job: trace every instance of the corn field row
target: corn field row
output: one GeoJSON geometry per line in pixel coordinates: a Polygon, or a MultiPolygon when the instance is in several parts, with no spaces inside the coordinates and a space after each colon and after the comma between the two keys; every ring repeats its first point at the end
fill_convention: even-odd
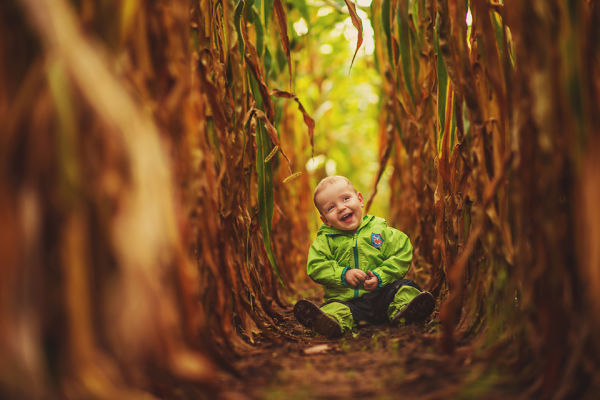
{"type": "MultiPolygon", "coordinates": [[[[0,353],[0,398],[201,398],[218,392],[216,373],[231,370],[229,360],[253,350],[258,335],[274,341],[297,339],[278,325],[303,271],[309,242],[308,217],[312,212],[310,180],[304,166],[313,149],[315,122],[303,104],[303,93],[294,93],[295,65],[288,13],[305,12],[312,3],[301,0],[178,0],[174,1],[8,0],[0,4],[0,164],[0,353]]],[[[408,233],[415,246],[414,277],[440,299],[440,348],[451,357],[459,343],[471,343],[471,351],[486,362],[488,371],[520,382],[532,398],[590,398],[600,387],[600,296],[600,216],[596,204],[600,196],[600,114],[600,8],[595,1],[374,0],[368,10],[375,32],[375,61],[382,80],[379,128],[381,163],[376,186],[386,166],[392,167],[390,222],[408,233]]],[[[362,25],[354,2],[336,3],[360,33],[355,55],[362,43],[362,25]]]]}

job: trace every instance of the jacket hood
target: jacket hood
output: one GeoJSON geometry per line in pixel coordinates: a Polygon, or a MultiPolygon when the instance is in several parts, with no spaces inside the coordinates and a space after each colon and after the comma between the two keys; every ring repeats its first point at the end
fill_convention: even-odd
{"type": "MultiPolygon", "coordinates": [[[[355,232],[348,231],[344,231],[334,228],[323,223],[320,227],[317,233],[317,236],[324,234],[352,234],[355,232]]],[[[357,229],[358,230],[360,229],[367,224],[374,218],[376,218],[372,215],[365,215],[362,220],[361,223],[357,229]]]]}

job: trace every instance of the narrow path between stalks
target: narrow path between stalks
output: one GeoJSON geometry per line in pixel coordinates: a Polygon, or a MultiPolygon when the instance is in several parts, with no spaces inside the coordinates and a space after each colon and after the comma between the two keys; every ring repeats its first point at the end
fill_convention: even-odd
{"type": "Polygon", "coordinates": [[[234,362],[234,366],[242,375],[241,381],[226,375],[222,377],[221,387],[225,388],[222,398],[227,400],[244,399],[289,399],[293,400],[308,399],[433,399],[466,398],[505,399],[515,395],[516,391],[504,385],[499,385],[498,379],[481,379],[481,364],[467,355],[471,354],[470,343],[460,343],[457,351],[452,357],[441,353],[437,334],[439,325],[437,309],[426,324],[395,327],[386,325],[361,327],[355,332],[340,339],[331,340],[315,335],[295,321],[291,308],[285,311],[281,327],[293,334],[297,341],[283,340],[279,343],[265,342],[259,344],[254,352],[244,355],[234,362]]]}

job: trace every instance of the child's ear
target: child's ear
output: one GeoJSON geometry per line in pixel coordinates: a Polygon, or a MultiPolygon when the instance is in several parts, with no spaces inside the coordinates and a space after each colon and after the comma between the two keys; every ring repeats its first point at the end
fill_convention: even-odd
{"type": "Polygon", "coordinates": [[[361,204],[361,208],[364,207],[364,202],[362,194],[359,192],[357,192],[357,197],[359,200],[361,204]]]}

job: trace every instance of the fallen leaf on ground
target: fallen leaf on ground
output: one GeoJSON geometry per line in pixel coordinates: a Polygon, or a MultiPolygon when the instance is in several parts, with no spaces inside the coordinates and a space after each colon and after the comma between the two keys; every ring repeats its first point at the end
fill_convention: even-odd
{"type": "Polygon", "coordinates": [[[309,347],[303,350],[303,353],[307,355],[313,354],[317,354],[325,352],[331,348],[328,344],[320,344],[322,345],[317,345],[309,347]]]}

